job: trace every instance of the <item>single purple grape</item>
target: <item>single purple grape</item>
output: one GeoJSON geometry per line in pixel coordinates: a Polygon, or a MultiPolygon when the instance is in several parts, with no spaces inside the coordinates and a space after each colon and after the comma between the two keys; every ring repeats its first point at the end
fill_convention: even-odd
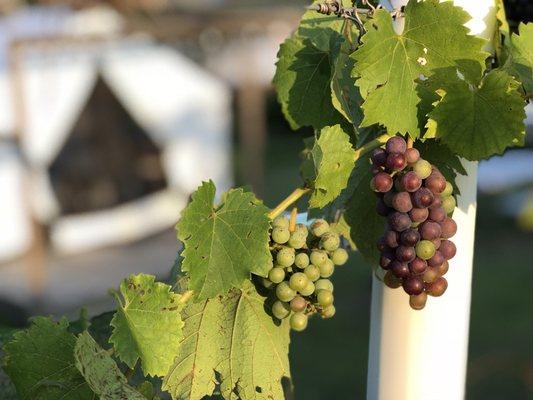
{"type": "Polygon", "coordinates": [[[446,260],[444,258],[442,254],[439,250],[437,250],[434,255],[434,256],[427,260],[428,265],[432,267],[438,267],[442,265],[446,260]]]}
{"type": "Polygon", "coordinates": [[[401,178],[402,186],[407,192],[414,192],[418,190],[421,186],[422,185],[422,181],[418,175],[414,172],[413,171],[409,171],[401,178]]]}
{"type": "Polygon", "coordinates": [[[418,231],[415,229],[409,229],[401,233],[400,237],[400,241],[403,245],[413,247],[417,244],[420,239],[420,235],[418,231]]]}
{"type": "Polygon", "coordinates": [[[411,220],[407,214],[398,212],[392,212],[388,217],[388,222],[390,227],[394,230],[398,232],[401,232],[407,230],[411,225],[411,220]]]}
{"type": "Polygon", "coordinates": [[[443,199],[439,196],[435,196],[433,201],[429,207],[429,209],[441,208],[443,203],[442,200],[443,199]]]}
{"type": "Polygon", "coordinates": [[[437,239],[441,237],[441,229],[440,224],[430,221],[425,221],[418,228],[421,238],[425,240],[432,240],[437,239]]]}
{"type": "Polygon", "coordinates": [[[434,196],[432,192],[428,189],[423,187],[419,188],[416,192],[412,193],[412,202],[414,207],[419,208],[426,208],[430,206],[434,200],[434,196]]]}
{"type": "Polygon", "coordinates": [[[454,243],[449,240],[442,240],[441,243],[439,250],[442,254],[445,260],[449,260],[453,258],[456,254],[456,247],[454,243]]]}
{"type": "Polygon", "coordinates": [[[399,244],[398,240],[399,238],[399,234],[395,231],[391,230],[387,230],[384,235],[383,237],[385,242],[388,247],[392,248],[396,248],[399,244]]]}
{"type": "Polygon", "coordinates": [[[417,257],[408,264],[411,274],[416,275],[423,274],[426,270],[428,265],[426,261],[417,257]]]}
{"type": "Polygon", "coordinates": [[[414,260],[416,256],[416,253],[414,247],[402,246],[397,247],[395,254],[398,261],[406,263],[410,262],[414,260]]]}
{"type": "Polygon", "coordinates": [[[390,269],[396,277],[400,278],[404,278],[408,277],[410,273],[408,265],[397,260],[395,260],[395,261],[391,263],[391,267],[390,269]]]}
{"type": "Polygon", "coordinates": [[[446,182],[445,178],[441,175],[432,173],[424,182],[424,186],[430,190],[435,194],[439,194],[443,192],[445,190],[446,186],[446,182]]]}
{"type": "Polygon", "coordinates": [[[455,221],[451,218],[446,217],[442,222],[440,222],[442,232],[441,234],[442,238],[447,239],[451,238],[452,237],[456,234],[457,230],[457,225],[455,221]]]}
{"type": "Polygon", "coordinates": [[[429,210],[426,208],[413,208],[409,213],[410,219],[414,222],[423,222],[428,218],[429,214],[429,210]]]}
{"type": "Polygon", "coordinates": [[[410,276],[403,281],[402,285],[405,292],[410,295],[418,295],[423,292],[424,288],[424,283],[422,279],[420,277],[416,276],[410,276]]]}
{"type": "Polygon", "coordinates": [[[420,159],[420,155],[419,151],[415,148],[408,148],[405,153],[406,157],[406,160],[409,165],[411,165],[415,163],[420,159]]]}
{"type": "Polygon", "coordinates": [[[394,209],[400,212],[405,213],[409,212],[413,207],[412,206],[411,200],[410,196],[408,192],[399,192],[394,195],[392,199],[392,205],[394,209]]]}
{"type": "Polygon", "coordinates": [[[386,144],[385,145],[385,150],[389,153],[405,153],[407,149],[407,144],[405,140],[401,137],[397,136],[394,136],[387,140],[386,144]]]}
{"type": "Polygon", "coordinates": [[[427,293],[432,296],[437,297],[441,296],[446,290],[448,286],[448,283],[446,279],[442,277],[440,277],[430,283],[426,283],[425,288],[427,293]]]}
{"type": "Polygon", "coordinates": [[[395,254],[386,252],[382,254],[380,258],[380,265],[384,270],[390,269],[390,265],[394,259],[394,255],[395,254]]]}
{"type": "Polygon", "coordinates": [[[388,174],[384,172],[379,172],[372,178],[371,183],[371,187],[374,191],[383,193],[387,192],[391,189],[393,185],[393,181],[391,176],[388,174]]]}
{"type": "Polygon", "coordinates": [[[378,167],[384,167],[387,159],[387,153],[384,149],[380,148],[378,148],[373,151],[371,158],[374,165],[378,167]]]}
{"type": "Polygon", "coordinates": [[[401,153],[390,153],[387,158],[386,166],[389,170],[394,171],[398,171],[403,170],[406,166],[406,162],[405,155],[401,153]]]}
{"type": "Polygon", "coordinates": [[[447,216],[447,214],[445,210],[441,207],[437,208],[434,208],[429,210],[429,219],[431,220],[439,223],[443,221],[447,216]]]}

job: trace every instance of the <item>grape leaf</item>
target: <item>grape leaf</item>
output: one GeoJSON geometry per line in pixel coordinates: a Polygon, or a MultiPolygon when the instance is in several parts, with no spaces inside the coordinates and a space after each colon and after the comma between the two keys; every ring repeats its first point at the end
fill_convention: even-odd
{"type": "Polygon", "coordinates": [[[36,317],[29,329],[15,333],[11,341],[5,345],[5,370],[14,384],[21,399],[58,400],[96,400],[97,396],[92,391],[76,368],[73,352],[76,340],[75,336],[68,332],[68,321],[64,318],[58,323],[44,317],[36,317]]]}
{"type": "Polygon", "coordinates": [[[533,93],[533,24],[531,23],[526,24],[522,23],[518,26],[519,35],[513,34],[511,39],[512,45],[510,49],[511,53],[511,56],[509,60],[511,66],[509,71],[520,80],[528,94],[533,93]]]}
{"type": "Polygon", "coordinates": [[[182,329],[180,295],[171,292],[171,286],[156,281],[154,276],[143,274],[132,275],[120,284],[120,295],[115,296],[119,306],[111,322],[113,332],[109,340],[114,346],[117,356],[133,370],[139,358],[145,375],[164,376],[172,364],[174,356],[178,351],[182,337],[182,329]]]}
{"type": "Polygon", "coordinates": [[[376,264],[379,259],[379,253],[376,246],[377,241],[383,233],[385,225],[385,219],[376,213],[376,197],[370,186],[370,181],[372,177],[370,164],[367,158],[363,158],[358,161],[361,167],[360,172],[360,178],[356,185],[352,196],[347,204],[347,209],[344,215],[346,222],[350,227],[350,235],[356,247],[361,253],[364,258],[372,264],[376,264]]]}
{"type": "Polygon", "coordinates": [[[290,376],[288,359],[289,329],[287,319],[278,325],[265,311],[265,298],[259,295],[251,282],[247,282],[241,290],[234,289],[228,294],[197,303],[189,303],[183,312],[185,338],[173,366],[164,380],[163,389],[170,392],[173,399],[186,400],[198,400],[213,394],[218,385],[225,399],[256,399],[283,400],[284,396],[281,382],[290,376]]]}
{"type": "Polygon", "coordinates": [[[384,125],[390,134],[401,133],[409,133],[415,140],[420,134],[421,128],[418,123],[417,106],[420,100],[416,91],[416,80],[421,76],[430,76],[436,69],[454,66],[468,79],[474,79],[480,76],[484,68],[484,61],[487,56],[481,49],[485,41],[467,34],[468,30],[464,25],[470,17],[465,11],[449,2],[440,3],[436,0],[428,0],[421,2],[411,0],[405,8],[405,27],[403,33],[399,35],[394,30],[391,16],[387,10],[377,10],[374,18],[366,23],[367,32],[362,39],[363,44],[352,55],[356,61],[353,73],[358,79],[357,84],[365,101],[363,105],[364,117],[361,127],[377,124],[384,125]]]}
{"type": "Polygon", "coordinates": [[[496,154],[501,154],[508,147],[522,144],[525,134],[525,129],[523,121],[525,119],[524,102],[517,89],[518,83],[508,74],[501,70],[493,70],[483,78],[479,86],[475,87],[462,80],[456,75],[450,75],[439,92],[441,99],[429,114],[428,128],[456,154],[469,160],[480,160],[496,154]]]}
{"type": "Polygon", "coordinates": [[[100,400],[146,400],[146,397],[143,396],[129,385],[126,378],[119,369],[115,362],[108,353],[97,344],[88,332],[83,332],[77,339],[74,349],[74,356],[77,369],[81,373],[92,390],[99,396],[100,400]]]}
{"type": "Polygon", "coordinates": [[[11,380],[2,368],[4,355],[3,351],[3,347],[5,343],[9,342],[14,334],[18,331],[18,329],[0,326],[0,399],[5,400],[18,400],[18,397],[16,393],[16,389],[11,380]]]}
{"type": "Polygon", "coordinates": [[[100,346],[106,350],[112,349],[112,345],[108,342],[112,332],[111,320],[113,319],[115,312],[109,311],[102,314],[95,316],[91,318],[89,328],[88,326],[88,331],[100,346]]]}
{"type": "Polygon", "coordinates": [[[316,173],[316,178],[314,184],[314,189],[309,201],[310,207],[317,208],[321,208],[334,200],[346,186],[351,173],[354,167],[354,161],[355,153],[350,142],[349,135],[344,132],[340,125],[323,128],[318,139],[315,144],[312,151],[314,165],[316,173]]]}
{"type": "Polygon", "coordinates": [[[265,277],[272,266],[272,260],[268,245],[270,222],[268,215],[268,208],[258,201],[253,194],[239,189],[229,191],[224,202],[217,207],[213,203],[215,196],[215,185],[210,181],[203,183],[192,196],[192,201],[182,212],[181,219],[177,225],[178,237],[184,244],[182,270],[188,272],[190,279],[190,288],[194,290],[196,299],[201,300],[225,293],[233,287],[241,287],[244,281],[250,278],[250,272],[265,277]]]}

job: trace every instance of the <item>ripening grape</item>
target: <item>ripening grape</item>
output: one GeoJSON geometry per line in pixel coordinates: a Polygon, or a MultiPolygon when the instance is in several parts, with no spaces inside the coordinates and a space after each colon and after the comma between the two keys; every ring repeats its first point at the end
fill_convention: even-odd
{"type": "Polygon", "coordinates": [[[432,241],[430,240],[438,239],[441,235],[441,228],[440,224],[430,221],[426,221],[421,224],[418,229],[421,237],[422,239],[432,241]]]}
{"type": "Polygon", "coordinates": [[[394,260],[391,264],[391,268],[390,268],[394,275],[399,278],[405,278],[409,276],[410,275],[410,271],[408,266],[406,263],[398,261],[399,260],[394,260]]]}
{"type": "Polygon", "coordinates": [[[389,250],[389,248],[385,242],[385,238],[383,237],[381,237],[378,241],[376,245],[377,249],[381,252],[385,252],[385,251],[389,250]]]}
{"type": "Polygon", "coordinates": [[[288,267],[292,266],[295,260],[295,252],[293,248],[285,247],[281,249],[280,249],[277,254],[276,256],[276,260],[279,265],[283,267],[288,267]]]}
{"type": "Polygon", "coordinates": [[[311,227],[311,231],[314,236],[319,237],[320,237],[325,233],[329,231],[329,223],[323,219],[317,219],[312,223],[311,227]]]}
{"type": "Polygon", "coordinates": [[[442,208],[442,199],[441,197],[437,195],[434,199],[430,206],[429,207],[430,210],[438,208],[442,208]]]}
{"type": "Polygon", "coordinates": [[[320,243],[320,247],[327,251],[333,251],[336,249],[340,246],[340,240],[339,235],[333,232],[327,232],[321,236],[320,243]]]}
{"type": "Polygon", "coordinates": [[[420,158],[420,154],[418,150],[414,148],[410,148],[406,150],[405,154],[407,163],[410,165],[412,165],[416,163],[420,158]]]}
{"type": "Polygon", "coordinates": [[[329,306],[329,305],[333,304],[334,298],[332,292],[323,289],[317,291],[317,301],[320,306],[325,307],[329,306]]]}
{"type": "Polygon", "coordinates": [[[289,315],[291,310],[290,309],[289,305],[285,302],[283,302],[278,300],[273,303],[272,308],[272,313],[276,318],[281,320],[285,318],[289,315]]]}
{"type": "Polygon", "coordinates": [[[436,280],[440,275],[438,268],[431,267],[427,267],[427,268],[423,275],[422,276],[424,282],[429,283],[430,283],[436,280]]]}
{"type": "Polygon", "coordinates": [[[440,224],[442,233],[441,234],[443,239],[448,239],[454,236],[457,231],[457,225],[455,221],[453,219],[449,218],[445,218],[440,224]]]}
{"type": "Polygon", "coordinates": [[[438,250],[440,248],[441,240],[439,239],[435,239],[433,240],[430,241],[434,244],[435,247],[435,250],[438,250]]]}
{"type": "Polygon", "coordinates": [[[306,236],[302,235],[302,233],[298,232],[293,232],[290,236],[290,238],[288,242],[288,245],[295,249],[300,249],[304,247],[306,243],[306,236]]]}
{"type": "Polygon", "coordinates": [[[314,283],[309,280],[308,283],[304,289],[300,291],[300,294],[303,296],[308,296],[312,295],[315,291],[315,287],[314,283]]]}
{"type": "Polygon", "coordinates": [[[448,215],[451,215],[453,212],[456,206],[456,201],[454,197],[453,196],[449,196],[442,199],[442,206],[448,215]]]}
{"type": "Polygon", "coordinates": [[[438,272],[440,275],[441,276],[445,275],[448,271],[449,267],[449,265],[448,261],[445,260],[441,265],[437,267],[438,272]]]}
{"type": "Polygon", "coordinates": [[[285,227],[281,227],[277,226],[278,227],[274,227],[271,234],[272,238],[275,243],[282,244],[286,243],[289,239],[290,238],[290,234],[289,229],[285,227]]]}
{"type": "Polygon", "coordinates": [[[437,297],[441,296],[446,290],[448,285],[447,280],[443,277],[439,277],[434,281],[430,283],[426,284],[426,291],[430,296],[437,297]]]}
{"type": "Polygon", "coordinates": [[[421,186],[422,185],[422,181],[420,177],[413,171],[409,171],[403,176],[401,180],[402,186],[407,192],[414,192],[418,190],[421,186]]]}
{"type": "Polygon", "coordinates": [[[424,292],[419,293],[421,294],[415,295],[411,295],[409,301],[410,307],[416,310],[420,310],[424,308],[427,301],[427,294],[424,292]]]}
{"type": "Polygon", "coordinates": [[[300,291],[306,287],[309,281],[308,277],[302,272],[296,272],[291,276],[289,280],[289,284],[290,288],[296,291],[300,291]]]}
{"type": "Polygon", "coordinates": [[[425,221],[428,217],[430,211],[426,208],[414,208],[410,211],[409,212],[409,216],[413,222],[421,222],[425,221]]]}
{"type": "Polygon", "coordinates": [[[320,268],[312,264],[309,264],[304,270],[304,272],[310,281],[314,282],[320,278],[320,268]]]}
{"type": "Polygon", "coordinates": [[[408,246],[413,247],[417,244],[420,239],[420,235],[418,231],[414,229],[409,229],[401,233],[400,237],[400,241],[404,246],[408,246]]]}
{"type": "Polygon", "coordinates": [[[398,232],[401,232],[406,230],[410,228],[411,224],[411,221],[409,217],[406,213],[394,212],[392,212],[388,217],[388,222],[391,228],[398,232]]]}
{"type": "Polygon", "coordinates": [[[385,146],[385,151],[388,153],[405,153],[407,149],[407,144],[405,140],[401,137],[397,136],[392,136],[394,137],[389,138],[386,143],[385,146]]]}
{"type": "Polygon", "coordinates": [[[384,149],[378,148],[373,151],[371,158],[374,165],[380,167],[384,166],[386,162],[387,158],[387,153],[384,149]]]}
{"type": "Polygon", "coordinates": [[[309,256],[305,253],[300,253],[296,254],[294,263],[298,268],[303,269],[307,267],[310,263],[310,261],[309,256]]]}
{"type": "Polygon", "coordinates": [[[447,214],[445,210],[441,207],[437,207],[439,208],[434,208],[430,209],[429,214],[429,218],[433,221],[441,223],[446,217],[447,219],[447,214]]]}
{"type": "Polygon", "coordinates": [[[382,268],[386,270],[390,269],[390,265],[395,258],[394,254],[390,253],[383,253],[380,258],[380,259],[379,263],[382,268]]]}
{"type": "Polygon", "coordinates": [[[317,291],[320,290],[327,290],[333,293],[334,289],[333,283],[328,279],[319,279],[319,280],[315,282],[315,287],[317,291]]]}
{"type": "Polygon", "coordinates": [[[422,179],[426,179],[431,174],[432,170],[431,164],[425,160],[421,159],[420,160],[416,162],[413,166],[413,171],[422,179]]]}
{"type": "Polygon", "coordinates": [[[307,237],[309,232],[308,229],[305,224],[299,223],[300,224],[296,224],[294,232],[299,234],[305,237],[307,237]]]}
{"type": "Polygon", "coordinates": [[[432,203],[434,199],[434,196],[432,192],[428,189],[424,187],[422,187],[419,189],[411,195],[412,199],[412,203],[414,207],[420,208],[424,208],[429,207],[432,203]]]}
{"type": "Polygon", "coordinates": [[[315,264],[313,265],[319,266],[325,263],[328,258],[327,253],[321,250],[313,250],[310,256],[310,260],[311,264],[315,264]]]}
{"type": "Polygon", "coordinates": [[[431,174],[425,181],[425,186],[435,194],[441,194],[446,188],[446,181],[442,175],[436,174],[431,174]]]}
{"type": "Polygon", "coordinates": [[[432,267],[438,267],[443,264],[446,261],[443,256],[441,252],[442,251],[436,250],[435,254],[429,259],[427,261],[428,265],[432,267]]]}
{"type": "Polygon", "coordinates": [[[336,311],[336,310],[334,305],[330,305],[322,310],[321,314],[322,318],[326,319],[331,318],[335,315],[336,311]]]}
{"type": "Polygon", "coordinates": [[[416,276],[410,276],[403,281],[402,285],[405,292],[410,295],[418,295],[423,292],[424,288],[424,283],[422,279],[420,277],[416,276]]]}
{"type": "Polygon", "coordinates": [[[302,312],[306,309],[307,305],[307,301],[301,296],[297,296],[291,300],[290,305],[290,309],[295,312],[302,312]]]}
{"type": "Polygon", "coordinates": [[[282,216],[278,216],[273,220],[272,225],[274,227],[280,227],[289,229],[289,223],[290,225],[289,219],[286,218],[282,216]]]}
{"type": "Polygon", "coordinates": [[[435,253],[435,246],[431,241],[427,240],[421,240],[416,246],[415,248],[417,257],[422,258],[420,259],[426,260],[430,259],[435,253]]]}
{"type": "Polygon", "coordinates": [[[400,212],[405,213],[409,212],[413,207],[411,200],[411,198],[408,192],[399,192],[394,195],[392,199],[392,205],[394,209],[400,212]]]}
{"type": "Polygon", "coordinates": [[[397,247],[395,254],[398,261],[406,263],[410,262],[415,259],[416,255],[414,247],[402,246],[397,247]]]}
{"type": "Polygon", "coordinates": [[[283,282],[279,283],[276,288],[276,295],[278,299],[284,302],[289,302],[295,297],[296,293],[289,285],[287,282],[283,281],[283,282]]]}
{"type": "Polygon", "coordinates": [[[308,321],[308,316],[303,313],[293,313],[290,319],[290,323],[291,329],[295,330],[296,331],[303,331],[307,327],[308,321]]]}
{"type": "Polygon", "coordinates": [[[401,284],[401,280],[395,276],[393,272],[391,271],[387,271],[385,275],[383,280],[386,286],[392,289],[400,288],[401,284]]]}
{"type": "Polygon", "coordinates": [[[268,279],[274,283],[278,283],[282,282],[285,278],[285,271],[283,268],[279,267],[275,267],[270,270],[268,275],[268,279]]]}
{"type": "Polygon", "coordinates": [[[327,278],[331,276],[333,274],[334,270],[334,265],[332,261],[328,258],[325,263],[324,263],[318,267],[320,271],[320,276],[323,278],[327,278]]]}
{"type": "Polygon", "coordinates": [[[345,249],[341,248],[335,249],[331,256],[331,259],[334,265],[340,266],[345,264],[347,262],[349,255],[348,257],[348,253],[345,249]]]}
{"type": "Polygon", "coordinates": [[[456,247],[454,243],[448,240],[442,240],[441,243],[439,250],[442,254],[445,260],[449,260],[453,258],[456,254],[456,247]]]}
{"type": "Polygon", "coordinates": [[[409,263],[409,269],[411,273],[411,274],[416,275],[422,274],[426,271],[428,264],[426,261],[420,258],[417,257],[409,263]]]}
{"type": "Polygon", "coordinates": [[[386,166],[389,170],[394,171],[398,171],[402,170],[406,167],[407,163],[406,159],[404,154],[400,153],[390,153],[387,157],[386,166]]]}
{"type": "Polygon", "coordinates": [[[385,244],[390,248],[394,248],[398,247],[399,243],[399,234],[395,231],[391,230],[387,230],[383,236],[385,244]]]}

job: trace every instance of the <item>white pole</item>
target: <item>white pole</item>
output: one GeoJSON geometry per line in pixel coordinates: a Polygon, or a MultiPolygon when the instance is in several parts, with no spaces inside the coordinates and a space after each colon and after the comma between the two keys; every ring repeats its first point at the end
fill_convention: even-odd
{"type": "MultiPolygon", "coordinates": [[[[457,246],[457,253],[450,263],[450,269],[446,276],[449,283],[447,292],[440,298],[429,298],[426,307],[420,311],[411,310],[408,303],[408,297],[402,289],[390,289],[373,277],[367,391],[367,400],[459,400],[464,398],[468,341],[476,204],[477,163],[462,161],[469,175],[459,177],[457,183],[461,193],[453,216],[459,228],[453,239],[457,246]]],[[[495,25],[495,0],[455,0],[456,4],[463,7],[473,18],[467,25],[474,34],[490,39],[495,25]]],[[[402,0],[392,1],[401,5],[408,2],[402,0]]]]}

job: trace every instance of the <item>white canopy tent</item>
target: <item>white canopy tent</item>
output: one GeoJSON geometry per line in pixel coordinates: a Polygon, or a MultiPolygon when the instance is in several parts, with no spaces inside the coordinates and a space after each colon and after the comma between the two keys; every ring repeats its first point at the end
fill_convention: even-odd
{"type": "Polygon", "coordinates": [[[148,37],[124,37],[118,34],[121,28],[121,19],[109,9],[93,10],[84,15],[61,9],[48,8],[29,11],[0,21],[0,30],[4,43],[0,43],[0,188],[0,261],[22,254],[31,244],[30,214],[36,215],[40,222],[50,224],[50,240],[56,249],[63,252],[83,251],[99,246],[134,240],[169,227],[175,222],[190,193],[203,179],[212,178],[221,190],[231,187],[230,148],[230,91],[225,85],[171,48],[157,44],[148,37]],[[50,180],[48,168],[61,150],[93,90],[98,77],[104,80],[134,120],[158,146],[161,152],[161,160],[168,184],[166,189],[109,209],[76,215],[62,216],[50,180]],[[30,39],[17,48],[18,93],[14,93],[13,69],[8,67],[8,47],[11,39],[37,38],[35,46],[30,39]],[[29,197],[31,208],[26,207],[23,192],[23,171],[20,154],[27,160],[31,170],[29,197]],[[14,141],[17,129],[20,140],[14,141]]]}

